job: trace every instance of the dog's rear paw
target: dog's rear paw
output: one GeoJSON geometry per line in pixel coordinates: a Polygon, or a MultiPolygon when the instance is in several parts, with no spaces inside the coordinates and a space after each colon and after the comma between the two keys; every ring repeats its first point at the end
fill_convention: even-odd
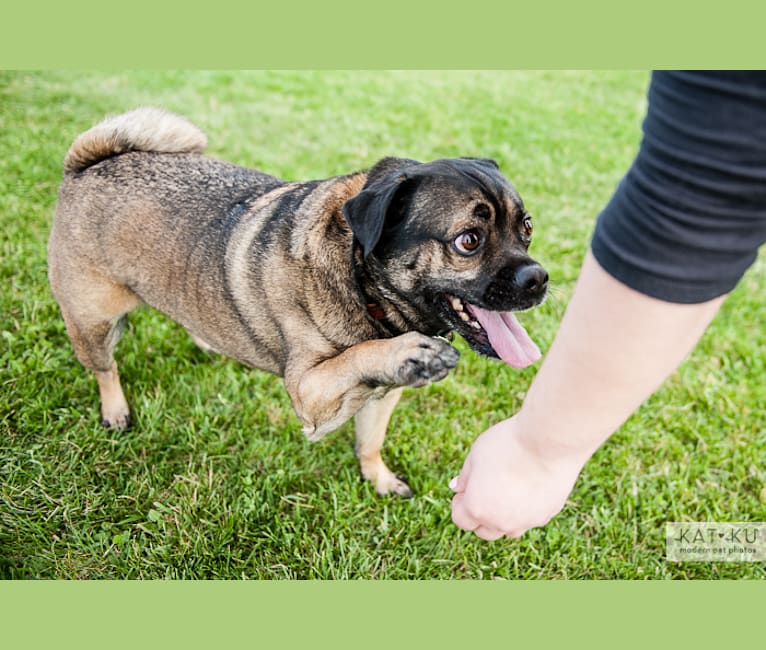
{"type": "Polygon", "coordinates": [[[100,411],[103,425],[109,429],[127,429],[130,425],[130,410],[120,384],[119,375],[116,364],[114,362],[109,370],[94,372],[99,385],[100,403],[100,411]]]}
{"type": "Polygon", "coordinates": [[[401,351],[399,365],[396,371],[396,380],[399,385],[416,387],[443,379],[457,364],[459,357],[459,352],[445,341],[416,333],[409,333],[401,336],[405,345],[401,351]]]}
{"type": "Polygon", "coordinates": [[[102,408],[101,413],[101,421],[103,426],[108,429],[115,430],[123,430],[128,429],[131,425],[131,417],[130,412],[126,405],[108,410],[102,408]]]}

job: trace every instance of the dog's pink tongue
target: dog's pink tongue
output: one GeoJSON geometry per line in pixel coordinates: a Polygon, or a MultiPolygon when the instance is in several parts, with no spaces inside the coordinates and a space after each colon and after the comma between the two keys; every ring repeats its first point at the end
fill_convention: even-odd
{"type": "Polygon", "coordinates": [[[512,312],[496,312],[483,309],[473,305],[468,305],[471,311],[487,333],[490,343],[500,358],[510,365],[517,368],[523,368],[535,362],[542,356],[538,347],[532,340],[512,312]]]}

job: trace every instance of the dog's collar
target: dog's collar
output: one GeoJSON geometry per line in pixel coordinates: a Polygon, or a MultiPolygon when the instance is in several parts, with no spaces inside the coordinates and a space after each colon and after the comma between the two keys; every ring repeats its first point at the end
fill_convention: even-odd
{"type": "Polygon", "coordinates": [[[366,301],[367,312],[371,316],[375,323],[385,336],[392,337],[402,334],[402,330],[391,322],[380,303],[372,301],[370,297],[360,285],[361,291],[366,301]]]}
{"type": "MultiPolygon", "coordinates": [[[[352,263],[355,280],[358,290],[366,302],[367,311],[386,336],[393,337],[405,332],[392,323],[388,318],[384,309],[380,303],[373,300],[364,288],[364,284],[362,280],[362,272],[359,267],[356,257],[356,250],[355,248],[352,257],[352,263]]],[[[447,326],[445,328],[432,336],[443,339],[447,342],[451,342],[454,337],[454,333],[447,326]]]]}
{"type": "Polygon", "coordinates": [[[381,305],[375,302],[367,303],[367,309],[369,314],[377,321],[386,320],[386,314],[381,305]]]}
{"type": "Polygon", "coordinates": [[[360,247],[359,243],[355,237],[352,246],[352,265],[355,283],[360,294],[364,300],[368,314],[373,320],[377,329],[386,337],[394,337],[405,332],[390,321],[381,303],[373,299],[365,289],[363,278],[363,271],[357,257],[360,247]]]}

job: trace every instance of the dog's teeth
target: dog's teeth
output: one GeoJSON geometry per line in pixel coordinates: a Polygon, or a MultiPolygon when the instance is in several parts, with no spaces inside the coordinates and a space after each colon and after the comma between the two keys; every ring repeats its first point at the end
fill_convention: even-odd
{"type": "Polygon", "coordinates": [[[481,328],[481,326],[479,322],[475,321],[471,321],[470,324],[471,327],[476,330],[480,330],[481,328]]]}
{"type": "Polygon", "coordinates": [[[466,312],[462,311],[459,312],[459,317],[465,322],[469,322],[470,318],[468,314],[466,312]]]}
{"type": "Polygon", "coordinates": [[[452,297],[450,301],[452,306],[455,311],[462,312],[463,310],[463,305],[460,299],[456,297],[452,297]]]}

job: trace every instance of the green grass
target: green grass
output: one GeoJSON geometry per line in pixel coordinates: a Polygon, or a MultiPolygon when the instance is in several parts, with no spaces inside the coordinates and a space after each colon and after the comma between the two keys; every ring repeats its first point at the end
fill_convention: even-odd
{"type": "Polygon", "coordinates": [[[633,157],[639,141],[647,74],[638,72],[442,72],[80,72],[0,72],[0,283],[0,578],[765,578],[763,565],[665,562],[664,527],[666,521],[766,521],[766,409],[764,305],[766,266],[759,260],[732,295],[692,356],[588,463],[561,515],[518,541],[483,542],[451,524],[449,479],[457,474],[474,438],[486,427],[516,411],[536,369],[516,371],[473,355],[463,344],[460,367],[442,383],[407,392],[393,418],[385,452],[392,467],[409,478],[415,499],[379,498],[359,479],[349,424],[317,445],[306,441],[279,379],[197,350],[180,327],[147,308],[134,313],[117,353],[136,424],[128,433],[111,433],[99,427],[96,383],[75,360],[46,278],[45,250],[64,155],[72,139],[103,116],[142,104],[160,105],[187,115],[210,135],[210,154],[290,179],[319,178],[366,167],[385,154],[425,160],[443,156],[493,156],[520,191],[537,224],[532,253],[548,267],[555,288],[548,302],[522,319],[543,350],[551,343],[585,253],[595,218],[633,157]]]}

